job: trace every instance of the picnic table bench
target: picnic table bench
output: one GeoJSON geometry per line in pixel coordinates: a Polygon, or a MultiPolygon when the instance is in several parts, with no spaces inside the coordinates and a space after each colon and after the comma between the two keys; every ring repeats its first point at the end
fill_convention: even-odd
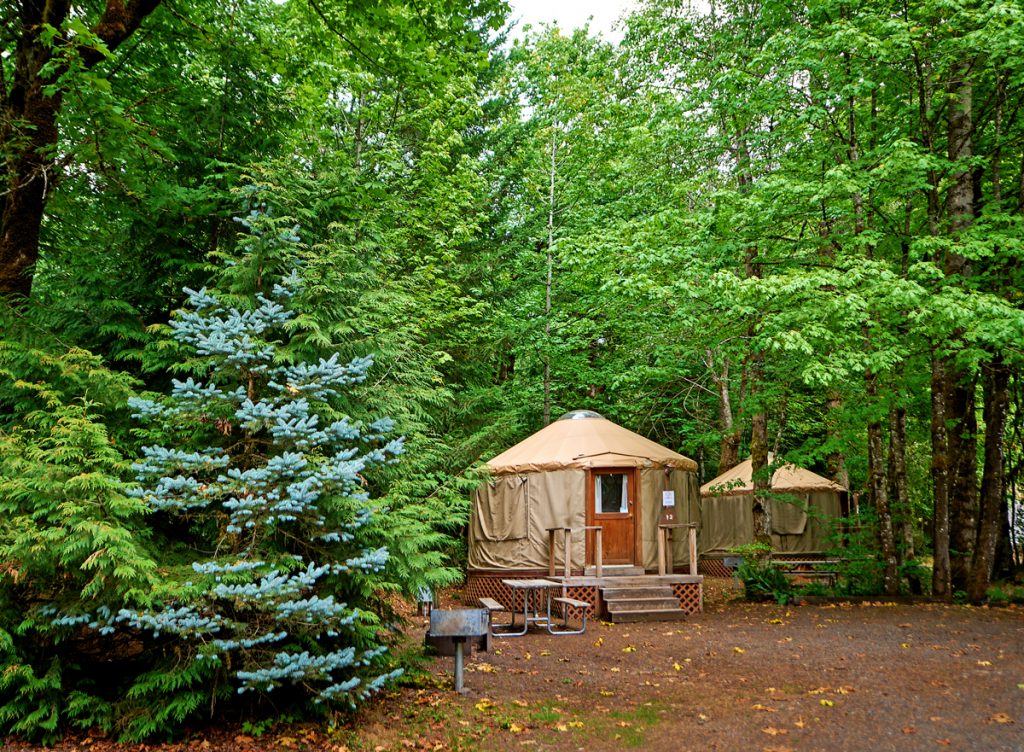
{"type": "Polygon", "coordinates": [[[839,559],[793,560],[780,560],[773,560],[773,562],[787,577],[792,578],[802,577],[809,579],[822,579],[828,587],[835,585],[838,578],[838,571],[839,559]]]}

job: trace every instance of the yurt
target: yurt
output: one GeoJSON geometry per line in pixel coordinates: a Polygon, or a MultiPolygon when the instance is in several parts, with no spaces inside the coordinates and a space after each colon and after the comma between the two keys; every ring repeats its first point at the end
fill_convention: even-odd
{"type": "MultiPolygon", "coordinates": [[[[475,577],[547,573],[549,564],[549,528],[572,528],[571,559],[573,574],[581,574],[594,559],[594,535],[583,535],[584,526],[601,527],[603,566],[626,566],[637,570],[657,570],[657,527],[668,509],[677,523],[698,522],[699,502],[695,462],[588,410],[572,411],[487,462],[490,476],[478,489],[473,497],[468,538],[469,585],[475,577]]],[[[673,541],[673,563],[686,564],[689,558],[685,534],[673,541]]],[[[558,562],[565,561],[559,545],[558,562]]]]}
{"type": "MultiPolygon", "coordinates": [[[[793,464],[784,464],[774,471],[770,487],[770,514],[773,554],[790,558],[794,555],[811,558],[825,553],[829,547],[829,535],[833,522],[846,512],[847,490],[837,483],[793,464]]],[[[711,571],[717,560],[726,556],[737,546],[754,542],[752,460],[748,459],[703,485],[700,490],[701,500],[699,546],[702,570],[709,574],[721,574],[711,571]]]]}

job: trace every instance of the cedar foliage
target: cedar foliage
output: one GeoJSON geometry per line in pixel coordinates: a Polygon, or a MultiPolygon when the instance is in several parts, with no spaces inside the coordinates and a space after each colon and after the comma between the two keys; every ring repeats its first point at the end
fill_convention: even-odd
{"type": "MultiPolygon", "coordinates": [[[[439,564],[444,535],[429,526],[440,516],[408,503],[389,510],[372,501],[366,487],[374,467],[393,464],[403,448],[401,439],[389,438],[391,420],[361,421],[347,414],[345,392],[365,379],[373,358],[357,356],[346,364],[335,355],[308,356],[312,348],[296,334],[313,326],[292,311],[303,294],[301,244],[291,223],[270,217],[261,197],[242,220],[247,232],[237,257],[226,261],[224,299],[208,290],[188,291],[189,308],[178,313],[168,327],[187,375],[163,399],[129,397],[143,443],[141,460],[128,463],[111,439],[98,405],[20,378],[7,398],[38,407],[0,438],[0,557],[5,571],[0,586],[0,731],[52,742],[68,727],[97,728],[129,740],[170,735],[189,719],[239,713],[322,712],[335,706],[352,707],[401,673],[387,656],[386,593],[445,583],[452,575],[439,564]]],[[[60,359],[7,346],[5,372],[62,363],[68,384],[85,368],[100,369],[97,360],[76,352],[60,359]]],[[[109,376],[126,397],[126,377],[109,376]]]]}

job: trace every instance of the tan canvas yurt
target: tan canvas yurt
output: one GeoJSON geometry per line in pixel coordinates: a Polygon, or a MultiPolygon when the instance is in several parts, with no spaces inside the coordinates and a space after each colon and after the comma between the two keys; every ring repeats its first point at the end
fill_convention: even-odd
{"type": "MultiPolygon", "coordinates": [[[[573,411],[487,462],[491,478],[480,486],[473,498],[468,539],[468,577],[510,573],[547,572],[549,563],[549,528],[573,528],[571,558],[573,571],[579,573],[594,560],[594,535],[583,535],[583,526],[599,526],[602,531],[602,560],[604,565],[630,565],[650,571],[657,568],[657,527],[668,504],[678,522],[697,522],[699,511],[695,462],[589,411],[573,411]]],[[[684,535],[673,543],[673,563],[686,564],[689,557],[684,535]]]]}
{"type": "MultiPolygon", "coordinates": [[[[846,489],[831,480],[791,464],[786,464],[774,471],[771,483],[770,519],[773,554],[821,555],[830,547],[828,538],[833,521],[845,514],[846,489]]],[[[701,501],[699,545],[700,557],[722,558],[737,546],[754,542],[752,462],[750,458],[700,487],[701,501]]]]}

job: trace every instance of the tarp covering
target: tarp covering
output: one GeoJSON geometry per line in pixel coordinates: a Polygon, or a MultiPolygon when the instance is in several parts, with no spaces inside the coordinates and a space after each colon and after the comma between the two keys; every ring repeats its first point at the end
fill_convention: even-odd
{"type": "Polygon", "coordinates": [[[770,516],[772,532],[781,535],[799,535],[804,533],[806,528],[808,519],[807,508],[807,502],[805,498],[798,498],[794,495],[788,494],[783,498],[771,498],[770,503],[770,516]]]}
{"type": "Polygon", "coordinates": [[[527,530],[529,506],[528,499],[528,476],[510,475],[495,477],[480,487],[475,494],[482,499],[476,503],[478,530],[481,539],[492,541],[517,540],[527,537],[527,530]]]}
{"type": "Polygon", "coordinates": [[[574,468],[599,467],[641,467],[653,465],[668,466],[696,472],[697,467],[694,461],[593,413],[579,419],[569,418],[576,413],[571,413],[549,425],[488,461],[487,465],[493,474],[519,473],[574,468]]]}
{"type": "MultiPolygon", "coordinates": [[[[663,490],[674,490],[677,522],[698,522],[700,509],[695,462],[590,412],[577,419],[560,419],[486,463],[493,476],[474,493],[469,529],[468,565],[471,570],[511,570],[548,569],[549,527],[583,528],[586,523],[587,484],[590,468],[640,467],[635,523],[640,526],[641,549],[635,558],[647,569],[657,568],[656,530],[661,515],[663,490]]],[[[585,558],[585,537],[581,529],[572,535],[572,561],[574,569],[582,568],[585,558]]],[[[689,561],[685,530],[677,532],[673,552],[677,565],[689,561]]],[[[556,546],[556,560],[560,569],[563,561],[561,533],[556,546]]]]}

